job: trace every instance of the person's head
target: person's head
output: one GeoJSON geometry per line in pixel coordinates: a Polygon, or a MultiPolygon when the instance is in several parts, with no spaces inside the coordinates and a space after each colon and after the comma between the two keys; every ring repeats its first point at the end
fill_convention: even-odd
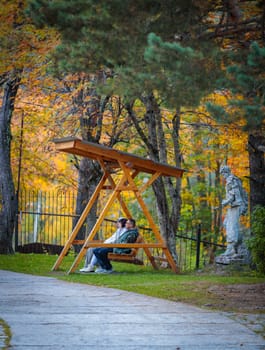
{"type": "Polygon", "coordinates": [[[122,228],[124,228],[126,224],[127,220],[126,218],[122,217],[120,217],[117,221],[117,225],[121,227],[122,228]]]}
{"type": "Polygon", "coordinates": [[[231,173],[230,167],[225,165],[226,166],[222,166],[220,169],[220,173],[224,178],[228,177],[231,173]]]}
{"type": "Polygon", "coordinates": [[[133,218],[129,218],[128,220],[127,218],[126,224],[126,228],[129,229],[134,228],[136,226],[136,222],[133,218]]]}

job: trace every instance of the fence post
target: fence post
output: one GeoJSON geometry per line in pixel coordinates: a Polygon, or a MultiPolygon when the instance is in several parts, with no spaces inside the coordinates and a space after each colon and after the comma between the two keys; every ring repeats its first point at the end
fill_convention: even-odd
{"type": "Polygon", "coordinates": [[[15,222],[14,233],[14,251],[17,252],[18,250],[18,230],[19,214],[19,198],[18,193],[16,193],[17,201],[17,209],[15,222]]]}
{"type": "Polygon", "coordinates": [[[196,269],[199,269],[200,261],[200,251],[201,235],[201,224],[198,225],[197,233],[196,250],[196,269]]]}

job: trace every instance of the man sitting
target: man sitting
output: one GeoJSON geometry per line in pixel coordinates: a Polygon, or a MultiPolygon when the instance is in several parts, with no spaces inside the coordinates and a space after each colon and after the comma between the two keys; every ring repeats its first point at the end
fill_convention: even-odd
{"type": "MultiPolygon", "coordinates": [[[[86,272],[84,273],[94,272],[96,264],[97,266],[98,264],[97,259],[93,253],[93,249],[89,248],[87,251],[85,261],[85,265],[81,270],[80,268],[80,272],[86,272]]],[[[126,231],[126,227],[125,227],[127,220],[126,218],[122,217],[117,220],[117,229],[113,235],[104,241],[104,243],[116,243],[116,242],[121,235],[126,231]]]]}
{"type": "MultiPolygon", "coordinates": [[[[98,264],[100,265],[100,268],[95,271],[97,273],[110,273],[114,270],[112,270],[112,266],[109,259],[108,258],[108,253],[113,252],[119,254],[129,254],[131,250],[130,248],[97,248],[93,250],[95,256],[96,256],[98,264]]],[[[134,219],[128,219],[125,226],[126,230],[119,238],[115,243],[134,243],[137,239],[139,232],[138,234],[138,229],[136,228],[136,224],[134,219]]]]}

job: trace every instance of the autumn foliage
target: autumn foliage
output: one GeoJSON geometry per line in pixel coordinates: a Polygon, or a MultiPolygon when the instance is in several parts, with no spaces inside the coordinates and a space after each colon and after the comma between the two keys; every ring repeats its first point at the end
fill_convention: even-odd
{"type": "MultiPolygon", "coordinates": [[[[18,77],[17,92],[13,99],[14,105],[4,129],[10,128],[10,161],[14,189],[64,190],[71,189],[81,192],[80,185],[86,176],[81,174],[89,169],[91,182],[84,185],[83,189],[95,186],[93,182],[100,174],[95,164],[90,163],[85,170],[80,158],[55,152],[53,139],[68,136],[75,136],[176,166],[186,169],[182,182],[166,180],[154,186],[154,190],[145,194],[145,199],[153,213],[158,212],[156,219],[160,225],[167,241],[174,241],[176,228],[183,232],[202,222],[204,236],[213,241],[224,241],[222,225],[223,212],[221,206],[224,188],[219,172],[221,165],[228,164],[234,174],[241,178],[245,189],[251,191],[249,160],[249,140],[258,133],[251,133],[245,127],[246,123],[245,114],[241,112],[242,102],[248,101],[253,107],[258,97],[261,111],[259,129],[261,136],[264,125],[264,84],[255,90],[256,96],[246,94],[235,85],[226,85],[221,79],[229,81],[229,67],[236,63],[242,69],[251,43],[255,40],[262,46],[260,31],[262,12],[258,2],[245,1],[239,6],[234,2],[218,1],[182,2],[177,6],[174,0],[166,7],[163,1],[157,1],[153,7],[150,2],[113,1],[112,7],[107,1],[77,1],[73,9],[71,2],[38,0],[26,1],[10,0],[4,2],[0,9],[0,49],[0,95],[3,102],[7,84],[12,77],[18,77]],[[221,121],[208,105],[221,107],[232,118],[221,121]],[[178,19],[172,17],[172,7],[178,19]]],[[[144,217],[133,208],[133,212],[141,224],[145,223],[144,217]]],[[[248,217],[244,223],[249,226],[248,217]]],[[[255,81],[255,68],[252,72],[255,81]]],[[[83,206],[85,199],[80,197],[83,206]]]]}

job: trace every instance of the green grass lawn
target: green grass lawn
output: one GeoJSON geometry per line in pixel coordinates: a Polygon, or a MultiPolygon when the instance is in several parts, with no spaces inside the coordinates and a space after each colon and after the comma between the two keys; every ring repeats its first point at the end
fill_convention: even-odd
{"type": "MultiPolygon", "coordinates": [[[[197,272],[186,274],[175,274],[170,270],[155,270],[151,267],[120,263],[113,263],[115,273],[108,275],[100,275],[92,273],[88,274],[82,274],[77,271],[69,275],[66,274],[74,259],[73,255],[65,257],[58,271],[51,272],[51,269],[57,258],[57,256],[34,254],[17,254],[12,255],[0,255],[0,269],[43,276],[50,276],[72,282],[115,288],[170,300],[188,303],[202,307],[209,307],[213,309],[221,309],[225,311],[236,311],[241,306],[234,303],[232,306],[222,297],[222,308],[220,305],[220,298],[209,290],[213,286],[217,286],[240,285],[265,283],[265,276],[259,276],[254,271],[240,272],[231,271],[223,275],[219,275],[213,272],[197,272]]],[[[265,312],[264,308],[257,312],[265,312]]],[[[246,312],[252,312],[252,310],[246,310],[246,312]]]]}

